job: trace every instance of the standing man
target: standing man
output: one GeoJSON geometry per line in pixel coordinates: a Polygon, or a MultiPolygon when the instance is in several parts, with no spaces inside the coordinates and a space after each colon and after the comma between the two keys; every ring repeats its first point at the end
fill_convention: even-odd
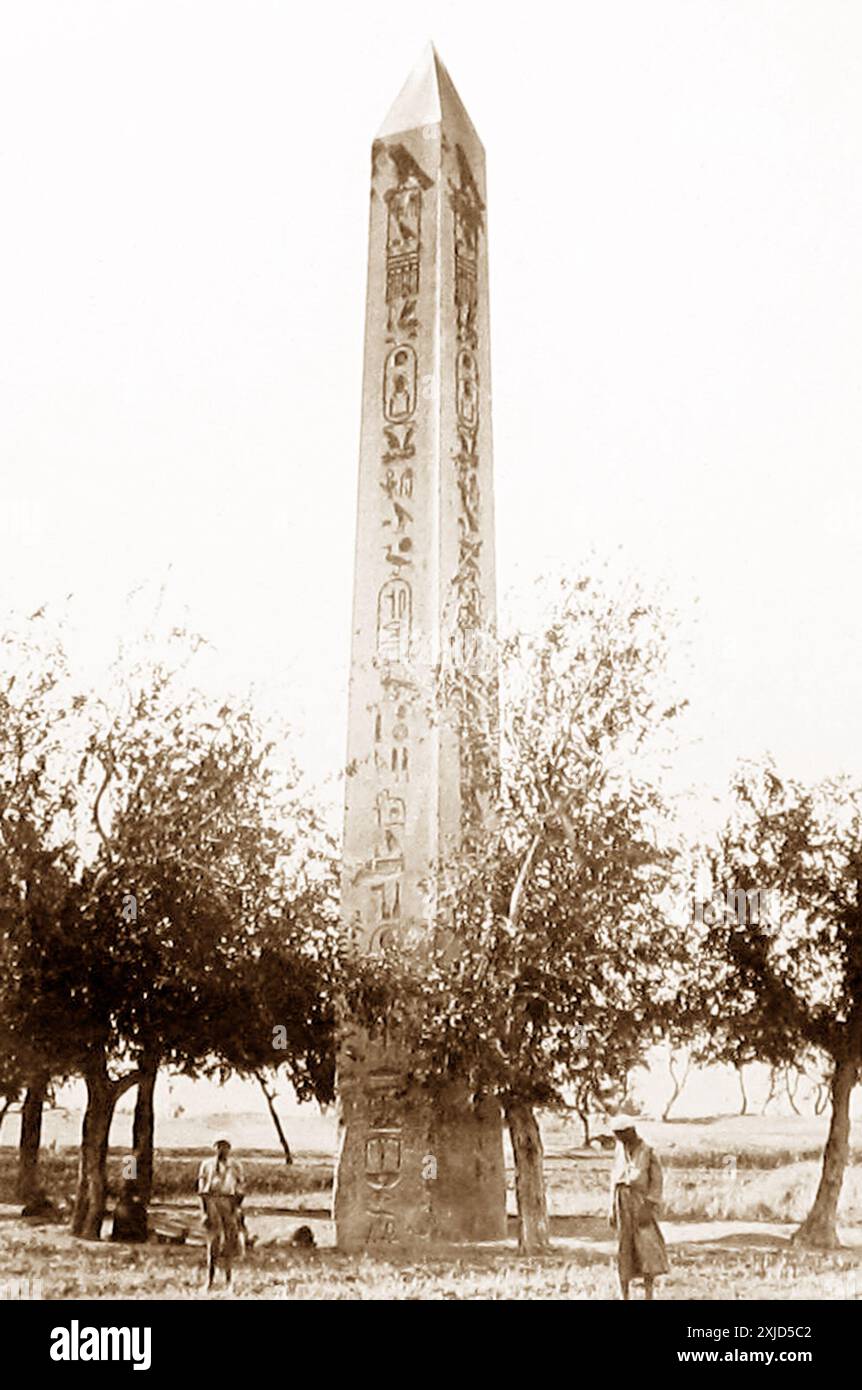
{"type": "Polygon", "coordinates": [[[629,1300],[629,1283],[634,1278],[643,1278],[646,1300],[652,1300],[654,1276],[667,1273],[669,1268],[665,1244],[657,1220],[662,1194],[662,1171],[657,1155],[638,1135],[632,1117],[621,1115],[612,1122],[611,1129],[617,1146],[611,1177],[609,1221],[618,1238],[618,1271],[623,1300],[629,1300]]]}
{"type": "Polygon", "coordinates": [[[231,1284],[233,1258],[238,1252],[240,1244],[240,1210],[244,1197],[243,1173],[240,1164],[230,1156],[231,1145],[227,1139],[220,1139],[214,1144],[215,1156],[202,1162],[199,1173],[197,1188],[201,1201],[207,1238],[208,1265],[207,1290],[213,1286],[217,1262],[220,1258],[224,1264],[227,1287],[231,1284]]]}

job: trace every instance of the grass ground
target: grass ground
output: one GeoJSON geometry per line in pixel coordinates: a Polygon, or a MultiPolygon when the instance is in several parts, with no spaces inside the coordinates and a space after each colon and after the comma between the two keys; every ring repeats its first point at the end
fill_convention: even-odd
{"type": "MultiPolygon", "coordinates": [[[[278,1153],[261,1149],[242,1152],[249,1191],[245,1212],[257,1243],[237,1272],[233,1293],[218,1291],[209,1297],[317,1299],[605,1299],[615,1297],[614,1246],[605,1222],[609,1156],[579,1148],[577,1128],[552,1116],[545,1119],[546,1168],[554,1250],[542,1259],[523,1260],[516,1253],[512,1221],[509,1240],[492,1246],[453,1249],[416,1262],[339,1255],[328,1213],[333,1160],[326,1152],[300,1152],[289,1169],[278,1153]],[[319,1248],[306,1254],[291,1247],[290,1235],[300,1223],[313,1227],[319,1248]]],[[[798,1251],[788,1244],[795,1224],[810,1206],[818,1175],[819,1122],[739,1117],[641,1127],[666,1164],[666,1198],[663,1225],[670,1252],[671,1274],[661,1282],[661,1298],[814,1299],[862,1298],[862,1154],[856,1146],[844,1189],[841,1213],[844,1250],[826,1255],[798,1251]]],[[[0,1294],[47,1297],[204,1297],[201,1287],[203,1248],[194,1199],[194,1179],[204,1148],[193,1146],[158,1154],[154,1210],[188,1225],[189,1244],[125,1247],[76,1241],[62,1225],[38,1226],[21,1220],[13,1203],[14,1149],[0,1149],[0,1227],[0,1294]]],[[[44,1155],[43,1180],[55,1196],[72,1191],[75,1172],[75,1151],[61,1149],[44,1155]]],[[[123,1150],[111,1154],[111,1182],[118,1188],[123,1150]]]]}
{"type": "MultiPolygon", "coordinates": [[[[554,1252],[539,1259],[519,1259],[512,1240],[493,1246],[453,1250],[425,1260],[404,1262],[341,1255],[328,1245],[308,1253],[296,1251],[288,1242],[297,1215],[281,1216],[282,1235],[264,1237],[237,1269],[233,1289],[228,1293],[219,1285],[210,1296],[202,1290],[203,1252],[202,1245],[126,1247],[78,1242],[62,1228],[29,1226],[0,1210],[0,1285],[43,1298],[146,1298],[389,1299],[610,1299],[616,1296],[612,1243],[603,1224],[588,1218],[569,1225],[566,1234],[554,1233],[554,1252]]],[[[665,1223],[672,1273],[660,1283],[659,1296],[668,1299],[862,1299],[862,1244],[830,1255],[795,1251],[786,1244],[791,1227],[766,1226],[753,1233],[740,1225],[665,1223]]],[[[260,1230],[261,1212],[250,1209],[249,1227],[260,1230]]],[[[320,1237],[327,1238],[322,1222],[312,1219],[320,1237]]]]}

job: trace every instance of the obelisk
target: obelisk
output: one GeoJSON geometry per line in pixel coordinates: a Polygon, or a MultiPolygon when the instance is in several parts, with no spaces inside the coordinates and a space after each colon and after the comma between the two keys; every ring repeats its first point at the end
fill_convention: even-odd
{"type": "MultiPolygon", "coordinates": [[[[484,150],[446,70],[430,45],[387,115],[372,149],[369,251],[351,663],[342,894],[343,924],[357,950],[371,951],[424,933],[434,917],[440,879],[484,806],[464,738],[447,721],[430,717],[432,671],[442,663],[472,658],[480,633],[494,627],[495,595],[490,374],[484,150]]],[[[348,1027],[342,1035],[338,1071],[341,1135],[334,1205],[338,1244],[343,1249],[383,1248],[435,1239],[495,1239],[505,1234],[505,1190],[499,1106],[464,1094],[455,1077],[447,1101],[436,1103],[405,1091],[402,1064],[393,1048],[348,1027]]]]}

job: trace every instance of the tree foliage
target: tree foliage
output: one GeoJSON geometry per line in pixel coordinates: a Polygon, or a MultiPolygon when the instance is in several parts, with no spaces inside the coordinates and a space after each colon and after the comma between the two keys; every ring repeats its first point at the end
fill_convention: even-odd
{"type": "Polygon", "coordinates": [[[831,1075],[833,1110],[821,1182],[812,1212],[798,1238],[820,1246],[837,1243],[835,1220],[847,1153],[850,1096],[862,1063],[862,792],[844,779],[831,779],[811,787],[779,775],[772,763],[742,767],[734,785],[735,811],[708,858],[715,883],[728,886],[733,907],[702,928],[699,987],[715,1055],[742,1063],[753,1058],[778,1068],[810,1065],[811,1056],[827,1059],[831,1075]]]}
{"type": "MultiPolygon", "coordinates": [[[[431,937],[358,966],[349,1005],[372,1029],[382,1017],[393,1036],[409,1039],[411,1075],[429,1087],[444,1085],[453,1074],[468,1079],[475,1093],[496,1093],[507,1115],[518,1161],[518,1124],[532,1136],[524,1151],[535,1152],[534,1107],[562,1104],[573,1087],[585,1105],[620,1087],[648,1047],[663,1011],[672,1005],[665,988],[669,961],[684,957],[684,941],[665,909],[676,862],[668,815],[656,775],[657,753],[681,706],[666,694],[664,618],[636,592],[619,598],[587,579],[560,587],[552,617],[538,632],[518,632],[498,645],[495,661],[478,670],[440,672],[438,716],[456,726],[471,769],[482,768],[482,816],[438,874],[444,884],[431,937]]],[[[521,1213],[523,1247],[542,1243],[548,1222],[539,1190],[538,1211],[521,1213]]]]}
{"type": "Polygon", "coordinates": [[[59,679],[53,666],[35,665],[26,698],[0,708],[5,731],[2,890],[4,904],[2,1026],[17,1068],[36,1062],[52,1076],[78,1074],[87,1084],[79,1185],[72,1227],[81,1235],[99,1236],[106,1195],[105,1162],[111,1119],[119,1095],[164,1065],[192,1075],[215,1067],[241,1067],[252,1053],[258,1065],[286,1062],[301,1095],[331,1093],[332,1037],[330,966],[332,851],[309,799],[278,741],[267,738],[245,703],[210,699],[193,686],[188,668],[198,642],[178,630],[165,660],[148,652],[138,663],[122,662],[112,690],[85,700],[51,714],[59,679]],[[272,1049],[275,1023],[286,1026],[284,1051],[272,1049]]]}

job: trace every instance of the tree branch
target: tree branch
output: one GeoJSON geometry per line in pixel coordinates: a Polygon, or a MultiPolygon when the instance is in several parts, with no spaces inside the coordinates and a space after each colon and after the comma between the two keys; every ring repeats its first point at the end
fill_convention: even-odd
{"type": "Polygon", "coordinates": [[[117,1100],[130,1089],[137,1085],[142,1078],[143,1074],[143,1069],[137,1068],[123,1077],[110,1080],[110,1084],[114,1091],[117,1100]]]}
{"type": "Polygon", "coordinates": [[[104,779],[97,793],[93,806],[92,817],[95,828],[105,848],[109,863],[113,865],[113,857],[110,842],[102,826],[99,815],[100,803],[113,775],[114,769],[113,759],[110,759],[105,771],[104,779]]]}

